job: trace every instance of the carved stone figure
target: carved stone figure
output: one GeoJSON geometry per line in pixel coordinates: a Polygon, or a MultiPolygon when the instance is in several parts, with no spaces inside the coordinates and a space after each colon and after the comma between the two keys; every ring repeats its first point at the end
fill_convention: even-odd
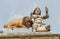
{"type": "Polygon", "coordinates": [[[46,7],[45,6],[46,14],[47,15],[43,16],[41,15],[41,11],[39,7],[36,7],[32,13],[31,14],[31,18],[33,22],[33,31],[50,31],[50,25],[46,25],[44,22],[44,18],[45,19],[49,18],[48,12],[48,8],[46,7]]]}
{"type": "Polygon", "coordinates": [[[11,29],[18,28],[23,28],[28,27],[26,28],[32,27],[32,23],[33,23],[31,19],[29,18],[31,17],[25,16],[27,17],[19,18],[18,18],[14,20],[8,22],[4,24],[4,28],[13,28],[11,29]]]}

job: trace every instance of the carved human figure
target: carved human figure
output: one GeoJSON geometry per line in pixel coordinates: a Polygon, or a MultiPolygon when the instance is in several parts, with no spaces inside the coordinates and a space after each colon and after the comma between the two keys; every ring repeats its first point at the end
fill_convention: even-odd
{"type": "Polygon", "coordinates": [[[41,11],[39,7],[36,7],[33,12],[31,13],[31,16],[30,16],[33,22],[33,31],[49,31],[50,30],[50,25],[47,25],[44,23],[44,19],[46,19],[49,18],[49,15],[48,15],[48,8],[47,7],[45,7],[46,15],[44,16],[41,15],[41,11]],[[42,27],[44,27],[45,29],[43,30],[43,28],[42,27]],[[39,27],[40,27],[40,30],[39,30],[39,27]],[[43,26],[41,27],[41,26],[43,26]],[[48,27],[47,27],[48,26],[48,27]]]}

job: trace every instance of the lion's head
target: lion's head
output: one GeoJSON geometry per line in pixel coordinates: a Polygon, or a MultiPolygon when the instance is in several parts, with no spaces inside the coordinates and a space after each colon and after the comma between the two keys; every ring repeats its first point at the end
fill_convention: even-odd
{"type": "Polygon", "coordinates": [[[27,28],[32,27],[33,22],[32,21],[30,18],[30,17],[27,16],[23,18],[23,23],[27,28]]]}

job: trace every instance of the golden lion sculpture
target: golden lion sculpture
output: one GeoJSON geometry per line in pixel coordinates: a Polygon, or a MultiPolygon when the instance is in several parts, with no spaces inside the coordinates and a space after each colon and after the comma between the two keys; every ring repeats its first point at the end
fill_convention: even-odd
{"type": "Polygon", "coordinates": [[[31,17],[26,16],[26,17],[16,19],[8,22],[4,24],[4,28],[16,28],[14,27],[19,28],[23,28],[28,27],[26,28],[32,27],[33,22],[32,21],[30,18],[31,17]]]}

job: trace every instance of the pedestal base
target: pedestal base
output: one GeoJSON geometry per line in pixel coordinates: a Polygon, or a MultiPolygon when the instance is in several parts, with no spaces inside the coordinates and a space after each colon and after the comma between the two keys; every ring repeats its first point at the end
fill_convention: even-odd
{"type": "Polygon", "coordinates": [[[25,32],[27,33],[22,33],[12,34],[8,35],[10,34],[6,35],[5,36],[2,32],[0,35],[0,39],[60,39],[60,34],[53,34],[49,32],[25,32]],[[1,36],[1,34],[2,34],[2,35],[1,36]]]}

